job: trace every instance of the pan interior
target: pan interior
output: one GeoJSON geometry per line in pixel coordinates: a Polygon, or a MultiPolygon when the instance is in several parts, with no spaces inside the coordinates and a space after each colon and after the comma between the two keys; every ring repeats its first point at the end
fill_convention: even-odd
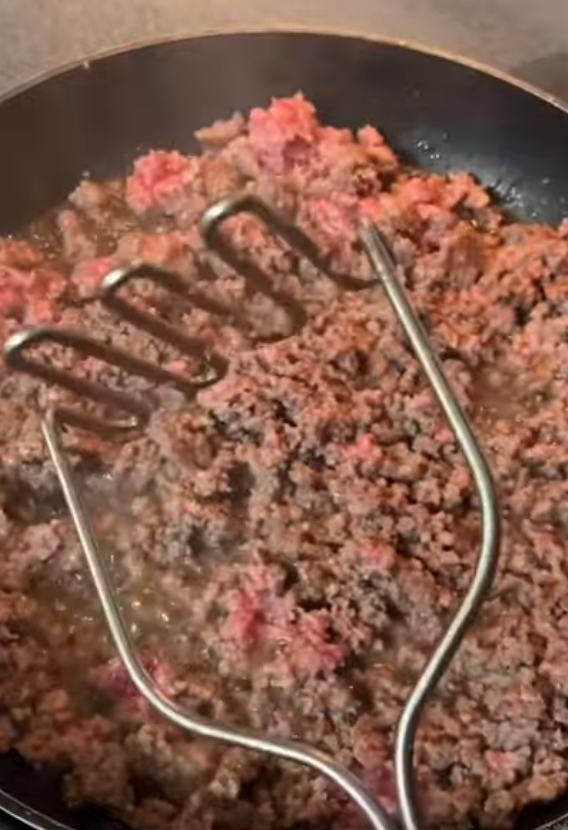
{"type": "Polygon", "coordinates": [[[568,117],[563,110],[507,81],[445,58],[394,44],[341,36],[293,33],[263,33],[214,36],[166,43],[121,53],[67,71],[6,100],[0,106],[1,176],[0,232],[7,233],[21,227],[64,198],[87,171],[99,179],[123,172],[136,155],[150,148],[191,150],[193,131],[233,112],[267,105],[271,98],[302,92],[315,104],[324,123],[353,128],[369,123],[379,126],[392,146],[409,160],[426,169],[441,171],[460,169],[474,173],[520,217],[554,224],[568,212],[568,117]]]}
{"type": "MultiPolygon", "coordinates": [[[[136,156],[150,148],[193,150],[193,131],[233,112],[267,105],[272,97],[287,96],[300,90],[315,104],[324,122],[354,128],[370,123],[379,128],[397,152],[422,168],[443,172],[458,169],[471,171],[501,199],[504,205],[521,218],[555,224],[568,212],[568,113],[537,96],[499,78],[445,58],[390,43],[328,35],[289,33],[264,33],[215,36],[161,44],[115,55],[65,72],[0,103],[0,231],[4,234],[14,232],[63,199],[86,172],[99,179],[122,173],[136,156]]],[[[71,814],[59,796],[57,777],[48,772],[32,772],[19,758],[9,755],[0,758],[0,779],[5,792],[27,807],[0,793],[0,806],[33,826],[110,830],[120,826],[110,818],[93,813],[71,814]]],[[[534,809],[522,817],[519,827],[525,830],[561,816],[568,804],[556,803],[545,811],[534,809]]]]}

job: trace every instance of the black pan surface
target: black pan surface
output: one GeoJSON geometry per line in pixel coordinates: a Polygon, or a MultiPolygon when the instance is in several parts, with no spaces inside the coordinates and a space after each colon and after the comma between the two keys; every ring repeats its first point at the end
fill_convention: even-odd
{"type": "MultiPolygon", "coordinates": [[[[520,218],[555,223],[568,214],[568,112],[551,99],[499,75],[453,59],[395,43],[346,36],[292,32],[269,32],[219,35],[167,42],[116,54],[68,70],[25,89],[0,102],[0,233],[12,233],[66,197],[86,171],[99,178],[122,173],[138,153],[151,148],[193,150],[193,130],[240,110],[266,105],[272,97],[303,91],[316,105],[324,122],[353,128],[369,123],[379,128],[399,153],[420,166],[439,171],[461,169],[473,172],[520,218]]],[[[97,813],[71,814],[59,799],[56,775],[33,772],[11,754],[0,758],[0,808],[8,811],[0,824],[10,829],[23,826],[15,820],[46,830],[66,827],[75,830],[111,830],[119,825],[97,813]]],[[[524,816],[519,827],[534,828],[566,814],[568,799],[524,816]]]]}

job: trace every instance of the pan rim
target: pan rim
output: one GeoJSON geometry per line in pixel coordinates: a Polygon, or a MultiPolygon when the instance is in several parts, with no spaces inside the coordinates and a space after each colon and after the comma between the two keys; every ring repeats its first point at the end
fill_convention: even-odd
{"type": "Polygon", "coordinates": [[[267,24],[258,26],[228,27],[213,27],[195,31],[189,30],[178,34],[125,42],[107,49],[101,49],[88,53],[82,58],[75,58],[61,65],[33,75],[0,95],[0,106],[48,82],[77,71],[88,71],[92,65],[126,54],[189,41],[245,35],[301,35],[339,38],[365,41],[372,44],[387,46],[446,61],[511,86],[555,108],[568,116],[568,102],[536,85],[517,77],[511,73],[474,58],[453,51],[427,45],[414,40],[364,32],[356,29],[337,27],[267,24]]]}

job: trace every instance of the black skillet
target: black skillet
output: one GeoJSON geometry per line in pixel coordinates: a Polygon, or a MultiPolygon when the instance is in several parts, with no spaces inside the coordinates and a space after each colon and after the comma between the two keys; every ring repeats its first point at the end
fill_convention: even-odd
{"type": "MultiPolygon", "coordinates": [[[[369,123],[380,128],[398,152],[422,167],[441,171],[460,169],[474,172],[516,216],[553,223],[568,215],[568,112],[557,102],[503,76],[449,58],[396,43],[327,34],[274,32],[219,35],[167,42],[117,54],[74,67],[23,90],[0,102],[0,234],[15,231],[63,199],[87,171],[97,178],[122,173],[137,154],[150,148],[194,150],[193,131],[233,112],[267,104],[272,96],[288,95],[300,90],[315,103],[323,121],[339,126],[356,127],[369,123]]],[[[96,813],[70,813],[59,796],[56,774],[31,772],[15,755],[0,756],[0,826],[14,830],[24,823],[41,829],[110,830],[119,826],[111,819],[96,813]]],[[[519,827],[532,829],[568,815],[568,797],[562,802],[525,813],[519,827]]]]}

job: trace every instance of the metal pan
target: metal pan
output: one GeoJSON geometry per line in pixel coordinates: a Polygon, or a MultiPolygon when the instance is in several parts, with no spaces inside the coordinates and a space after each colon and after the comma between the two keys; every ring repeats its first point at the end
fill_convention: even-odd
{"type": "MultiPolygon", "coordinates": [[[[379,127],[398,153],[422,167],[438,171],[461,169],[473,172],[517,217],[555,223],[568,214],[568,111],[557,101],[507,77],[466,62],[399,43],[333,34],[297,32],[261,32],[218,35],[160,43],[107,56],[69,69],[26,88],[0,102],[0,234],[13,232],[64,198],[86,171],[99,178],[122,173],[136,155],[151,148],[193,150],[192,131],[234,111],[267,104],[272,96],[285,96],[301,90],[315,103],[323,121],[347,128],[369,123],[379,127]]],[[[0,826],[15,829],[23,824],[42,829],[109,830],[118,826],[112,819],[96,814],[71,814],[59,797],[56,775],[33,772],[15,756],[0,757],[0,826]]],[[[523,816],[519,827],[532,830],[568,816],[568,799],[533,811],[523,816]]]]}

